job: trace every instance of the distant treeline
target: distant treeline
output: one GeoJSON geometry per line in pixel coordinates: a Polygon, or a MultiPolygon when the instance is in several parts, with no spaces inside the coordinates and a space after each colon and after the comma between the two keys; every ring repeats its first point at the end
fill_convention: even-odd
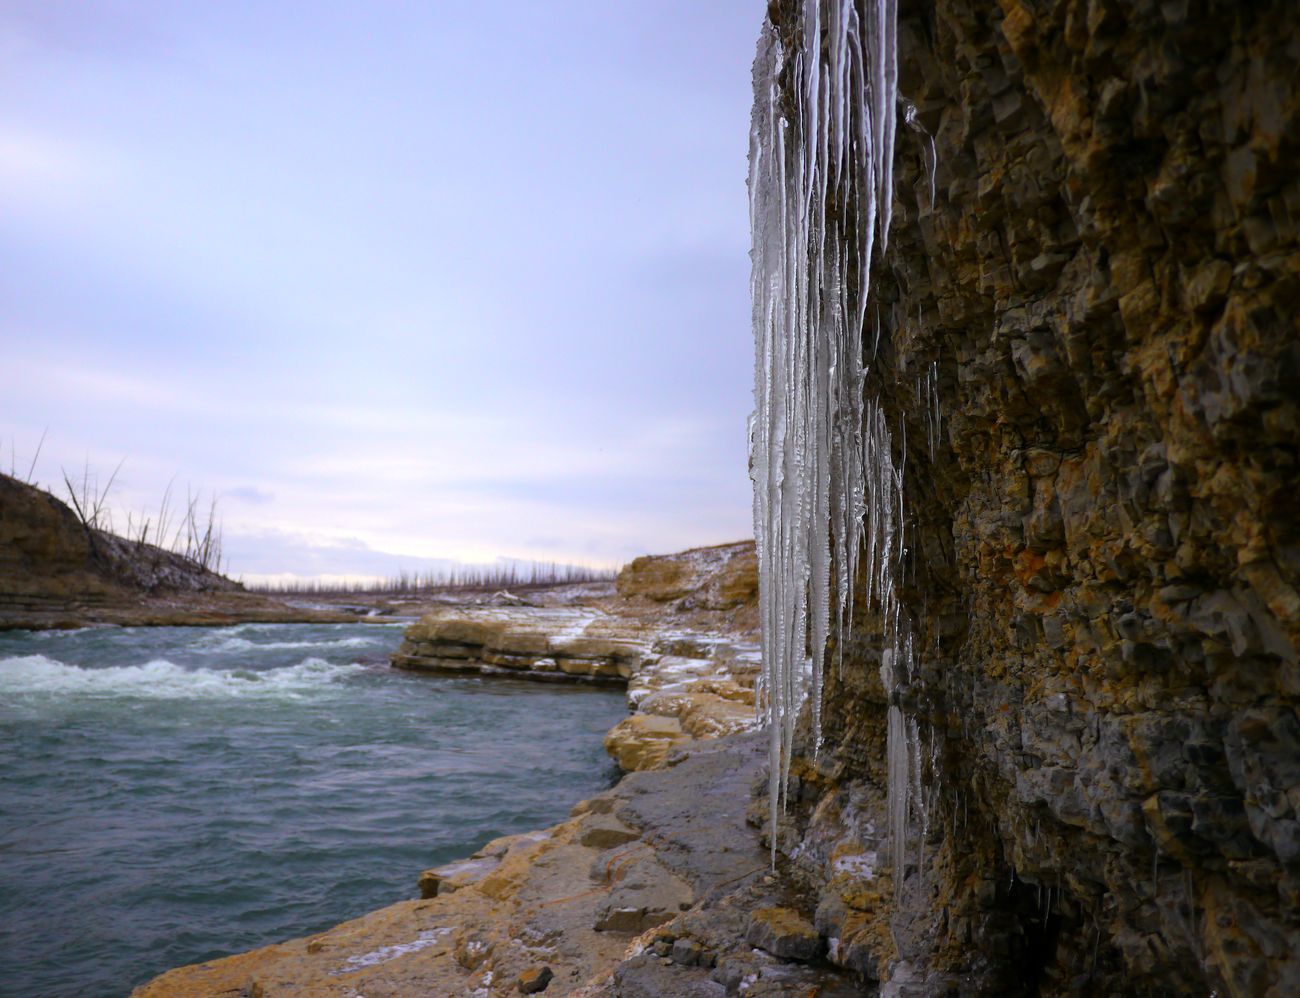
{"type": "Polygon", "coordinates": [[[252,592],[273,594],[332,595],[389,593],[416,593],[455,590],[491,590],[549,586],[565,584],[612,581],[617,574],[616,570],[550,562],[520,562],[501,565],[468,565],[419,573],[400,572],[388,578],[354,582],[309,580],[273,581],[246,584],[246,589],[252,592]]]}

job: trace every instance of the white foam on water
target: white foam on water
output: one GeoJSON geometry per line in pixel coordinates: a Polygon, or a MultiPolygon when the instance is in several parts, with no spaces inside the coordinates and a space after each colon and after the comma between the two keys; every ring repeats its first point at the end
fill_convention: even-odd
{"type": "Polygon", "coordinates": [[[219,653],[241,651],[284,650],[316,648],[320,649],[365,647],[376,644],[376,639],[367,637],[355,636],[345,638],[313,640],[260,642],[237,636],[229,636],[210,644],[201,641],[197,650],[203,653],[219,653]]]}
{"type": "Polygon", "coordinates": [[[40,654],[0,659],[0,696],[35,694],[55,694],[101,698],[177,699],[254,698],[296,697],[329,687],[368,668],[358,664],[336,664],[309,657],[293,665],[262,671],[239,669],[188,669],[162,658],[139,665],[93,669],[70,665],[40,654]]]}
{"type": "Polygon", "coordinates": [[[77,635],[97,628],[81,627],[74,628],[56,628],[29,632],[26,637],[31,640],[46,640],[77,635]]]}

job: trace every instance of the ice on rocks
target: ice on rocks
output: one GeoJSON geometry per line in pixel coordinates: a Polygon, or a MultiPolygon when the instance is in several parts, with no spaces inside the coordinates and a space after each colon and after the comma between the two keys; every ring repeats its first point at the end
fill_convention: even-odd
{"type": "Polygon", "coordinates": [[[342,968],[334,973],[338,976],[389,961],[405,955],[429,948],[451,933],[451,928],[436,928],[421,932],[410,942],[385,946],[363,954],[347,958],[342,968]]]}

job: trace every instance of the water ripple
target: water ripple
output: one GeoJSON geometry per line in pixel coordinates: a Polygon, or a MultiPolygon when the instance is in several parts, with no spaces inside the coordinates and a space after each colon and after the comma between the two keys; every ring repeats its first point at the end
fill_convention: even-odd
{"type": "Polygon", "coordinates": [[[466,678],[422,677],[356,662],[358,654],[383,655],[400,641],[400,628],[369,625],[246,625],[235,628],[133,628],[0,636],[0,756],[6,760],[0,791],[0,912],[8,968],[1,990],[42,995],[120,994],[163,969],[314,932],[412,894],[419,870],[466,854],[497,835],[545,826],[563,818],[572,802],[607,786],[612,773],[599,736],[625,713],[620,692],[466,678]]]}

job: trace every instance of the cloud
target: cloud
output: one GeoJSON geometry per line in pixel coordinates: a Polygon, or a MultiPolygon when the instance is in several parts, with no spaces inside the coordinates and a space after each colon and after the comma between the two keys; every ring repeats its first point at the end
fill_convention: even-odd
{"type": "Polygon", "coordinates": [[[315,579],[335,581],[388,579],[402,575],[413,576],[432,575],[438,578],[466,565],[515,565],[527,568],[535,559],[499,557],[487,562],[470,563],[446,558],[422,558],[374,549],[358,538],[327,538],[287,531],[263,530],[258,532],[229,534],[224,539],[225,549],[242,568],[237,574],[247,582],[290,582],[305,579],[315,579]],[[294,566],[287,572],[284,566],[294,566]]]}
{"type": "Polygon", "coordinates": [[[0,124],[0,204],[5,204],[11,213],[70,219],[83,210],[88,196],[101,190],[117,167],[112,156],[102,149],[92,149],[60,137],[0,124]]]}
{"type": "Polygon", "coordinates": [[[274,500],[274,494],[268,491],[251,486],[243,486],[225,490],[222,494],[222,498],[228,498],[254,505],[264,505],[270,503],[274,500]]]}
{"type": "Polygon", "coordinates": [[[52,3],[47,0],[7,0],[0,8],[0,26],[12,47],[43,50],[58,56],[112,58],[148,54],[157,56],[165,51],[165,39],[158,19],[146,17],[128,4],[109,5],[89,3],[71,5],[52,3]]]}
{"type": "Polygon", "coordinates": [[[453,559],[420,558],[372,549],[366,542],[354,537],[335,538],[273,529],[264,529],[248,532],[227,532],[223,538],[224,551],[239,574],[247,578],[272,577],[289,571],[299,577],[335,576],[344,577],[390,577],[402,572],[443,571],[456,565],[453,559]]]}

